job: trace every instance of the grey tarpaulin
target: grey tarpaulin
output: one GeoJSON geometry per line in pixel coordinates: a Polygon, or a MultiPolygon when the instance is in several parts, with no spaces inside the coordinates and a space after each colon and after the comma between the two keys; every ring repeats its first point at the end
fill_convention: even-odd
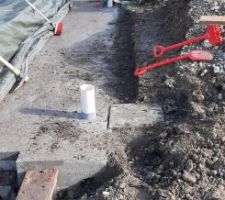
{"type": "MultiPolygon", "coordinates": [[[[21,70],[23,70],[26,63],[28,63],[33,57],[41,48],[48,39],[54,33],[50,31],[51,27],[36,13],[28,5],[24,0],[0,0],[0,55],[9,61],[14,65],[21,70]]],[[[30,0],[37,7],[49,18],[54,22],[59,22],[68,13],[70,0],[30,0]]],[[[15,75],[0,63],[0,101],[7,95],[12,88],[16,81],[15,75]]]]}

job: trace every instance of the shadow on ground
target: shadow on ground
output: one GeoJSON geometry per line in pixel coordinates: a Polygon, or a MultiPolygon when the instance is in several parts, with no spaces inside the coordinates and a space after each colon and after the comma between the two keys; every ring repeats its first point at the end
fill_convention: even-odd
{"type": "Polygon", "coordinates": [[[104,90],[106,94],[113,98],[117,99],[121,102],[129,102],[134,101],[136,94],[136,81],[133,74],[134,70],[133,47],[131,35],[132,23],[129,13],[126,12],[120,9],[118,18],[109,23],[108,29],[103,32],[97,33],[91,36],[87,39],[75,45],[71,48],[61,50],[60,54],[64,59],[66,64],[67,64],[71,67],[63,73],[71,79],[76,78],[88,82],[96,84],[98,87],[104,90]]]}
{"type": "Polygon", "coordinates": [[[114,178],[118,176],[122,173],[122,169],[115,163],[111,163],[109,162],[107,166],[98,173],[94,175],[95,176],[83,180],[79,183],[69,188],[58,192],[55,197],[55,200],[66,200],[64,199],[71,200],[69,199],[77,200],[85,196],[87,198],[92,195],[96,193],[99,187],[100,188],[104,183],[104,186],[108,182],[114,178]]]}
{"type": "Polygon", "coordinates": [[[72,112],[56,110],[43,109],[37,108],[24,108],[20,109],[20,112],[24,114],[33,115],[41,116],[56,117],[60,117],[74,119],[80,119],[80,113],[76,111],[72,112]]]}

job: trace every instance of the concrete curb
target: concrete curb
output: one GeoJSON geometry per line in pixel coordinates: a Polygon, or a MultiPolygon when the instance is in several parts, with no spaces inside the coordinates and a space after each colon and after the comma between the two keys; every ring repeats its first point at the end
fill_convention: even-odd
{"type": "Polygon", "coordinates": [[[78,183],[82,180],[93,176],[98,173],[104,168],[106,167],[107,163],[107,158],[100,155],[99,154],[98,160],[80,160],[72,158],[71,159],[53,160],[49,160],[49,156],[46,156],[45,160],[40,158],[35,159],[29,158],[31,159],[26,159],[21,156],[20,155],[17,161],[16,160],[16,164],[18,179],[18,184],[21,185],[23,179],[26,171],[35,170],[44,170],[50,168],[57,168],[59,172],[58,176],[58,180],[57,189],[62,189],[70,187],[77,184],[78,183]]]}

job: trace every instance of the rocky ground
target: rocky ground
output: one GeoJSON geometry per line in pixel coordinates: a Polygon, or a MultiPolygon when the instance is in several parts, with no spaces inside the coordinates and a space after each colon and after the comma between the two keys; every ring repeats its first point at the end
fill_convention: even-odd
{"type": "MultiPolygon", "coordinates": [[[[165,123],[139,130],[123,130],[113,132],[117,138],[112,144],[116,150],[111,155],[111,166],[119,170],[119,174],[100,185],[95,185],[92,179],[84,181],[82,186],[86,188],[78,198],[72,196],[71,199],[110,199],[115,200],[124,199],[128,200],[135,199],[176,200],[180,199],[211,200],[223,200],[225,195],[225,129],[224,120],[225,104],[224,100],[225,96],[225,67],[224,62],[225,58],[224,45],[211,47],[201,43],[185,47],[180,51],[168,54],[169,57],[197,49],[209,50],[214,56],[214,60],[210,63],[185,61],[149,72],[139,79],[137,103],[159,103],[163,106],[166,117],[165,123]]],[[[131,15],[133,22],[133,33],[134,47],[137,67],[145,65],[156,61],[150,53],[151,48],[158,43],[166,45],[205,33],[206,26],[196,24],[200,16],[209,14],[220,15],[225,15],[225,6],[224,1],[218,0],[213,1],[209,0],[202,1],[190,0],[175,0],[159,1],[155,0],[146,2],[142,1],[137,2],[142,6],[132,10],[131,15]]]]}

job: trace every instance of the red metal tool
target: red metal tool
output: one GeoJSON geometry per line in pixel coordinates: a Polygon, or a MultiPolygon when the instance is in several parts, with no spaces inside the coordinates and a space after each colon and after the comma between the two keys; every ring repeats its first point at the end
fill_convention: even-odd
{"type": "Polygon", "coordinates": [[[190,53],[184,54],[177,57],[168,59],[163,61],[158,62],[144,67],[137,68],[134,74],[137,77],[139,77],[147,71],[149,71],[162,66],[166,65],[183,60],[188,59],[194,61],[211,61],[213,59],[213,55],[207,51],[199,50],[195,50],[190,53]]]}
{"type": "Polygon", "coordinates": [[[153,54],[155,58],[158,58],[162,56],[167,52],[173,50],[178,49],[186,45],[187,45],[199,42],[207,39],[212,45],[222,45],[223,41],[222,35],[222,31],[220,27],[217,25],[210,25],[209,27],[208,25],[207,33],[203,35],[186,41],[176,44],[166,47],[159,45],[155,45],[153,49],[153,54]]]}

